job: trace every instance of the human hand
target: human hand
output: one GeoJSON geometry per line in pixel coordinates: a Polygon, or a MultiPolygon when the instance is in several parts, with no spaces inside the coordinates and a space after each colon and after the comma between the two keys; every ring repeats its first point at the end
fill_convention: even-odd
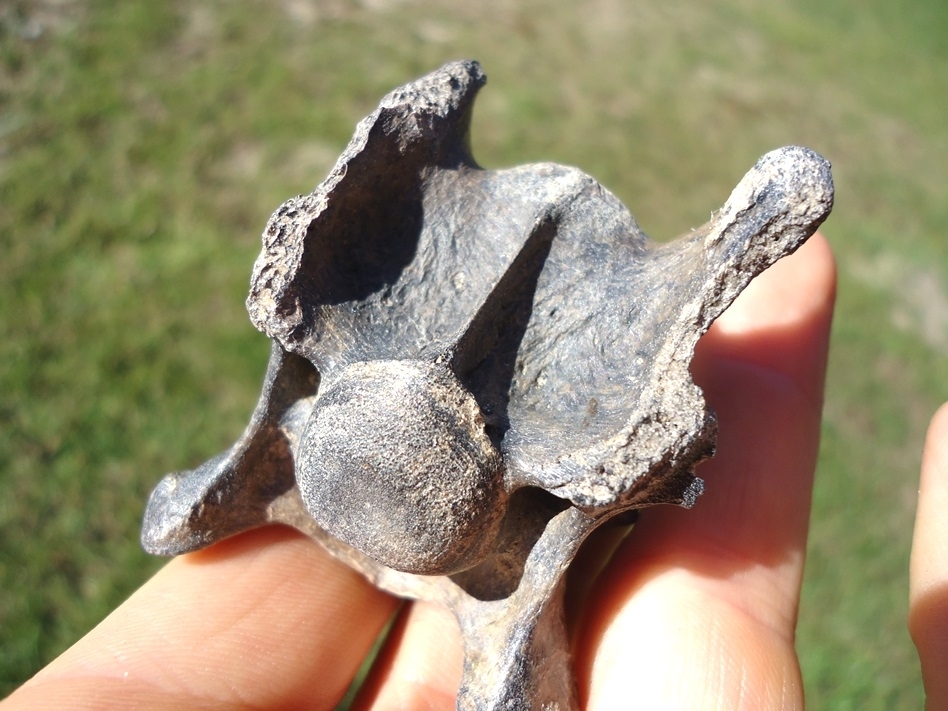
{"type": "MultiPolygon", "coordinates": [[[[825,240],[817,234],[797,252],[760,275],[700,342],[693,370],[720,422],[718,456],[699,468],[707,490],[692,511],[660,506],[644,511],[632,535],[622,543],[578,609],[569,610],[574,626],[574,656],[582,703],[588,709],[627,708],[631,698],[644,709],[794,709],[804,705],[794,637],[821,412],[824,373],[835,286],[834,262],[825,240]]],[[[170,562],[112,615],[3,703],[2,711],[24,708],[139,709],[334,708],[397,603],[303,537],[283,528],[253,531],[170,562]]],[[[432,604],[405,605],[355,706],[361,709],[453,709],[461,668],[460,634],[448,612],[432,604]]],[[[599,552],[587,545],[571,574],[582,574],[599,552]]]]}
{"type": "Polygon", "coordinates": [[[935,415],[930,426],[924,451],[910,570],[910,596],[909,629],[919,653],[927,699],[925,708],[932,711],[948,708],[948,405],[944,405],[935,415]]]}

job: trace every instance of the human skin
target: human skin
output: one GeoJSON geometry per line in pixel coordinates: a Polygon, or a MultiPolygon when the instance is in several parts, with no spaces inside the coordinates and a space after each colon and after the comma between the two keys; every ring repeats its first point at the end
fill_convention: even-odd
{"type": "Polygon", "coordinates": [[[948,405],[943,405],[933,418],[928,433],[924,450],[917,512],[910,567],[910,602],[909,629],[920,656],[923,680],[927,696],[926,709],[932,711],[948,708],[948,514],[948,405]]]}
{"type": "MultiPolygon", "coordinates": [[[[820,422],[826,358],[835,291],[835,266],[827,242],[817,233],[797,252],[761,274],[700,341],[692,371],[720,422],[718,455],[699,469],[707,490],[692,510],[661,506],[644,511],[632,534],[620,543],[607,531],[591,540],[574,566],[569,614],[581,704],[588,709],[627,708],[631,700],[650,709],[802,709],[803,691],[794,639],[820,422]],[[601,569],[595,581],[582,579],[601,569]]],[[[373,641],[400,605],[298,533],[274,527],[240,535],[203,551],[174,559],[102,623],[0,705],[0,709],[332,709],[345,692],[373,641]]],[[[359,709],[453,709],[461,670],[460,635],[449,613],[431,603],[403,604],[393,629],[355,705],[359,709]]]]}

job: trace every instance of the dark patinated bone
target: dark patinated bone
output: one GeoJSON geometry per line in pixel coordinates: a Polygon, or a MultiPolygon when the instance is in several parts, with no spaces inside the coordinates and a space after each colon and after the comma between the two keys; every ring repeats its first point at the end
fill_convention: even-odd
{"type": "Polygon", "coordinates": [[[621,513],[662,502],[693,506],[703,487],[693,468],[713,453],[717,424],[688,372],[697,340],[755,275],[800,245],[830,213],[834,191],[828,162],[806,148],[786,147],[763,156],[706,225],[667,245],[650,242],[621,203],[591,177],[573,168],[543,163],[498,171],[481,170],[470,155],[468,132],[474,97],[486,79],[476,62],[456,62],[393,92],[362,123],[327,179],[312,194],[289,199],[268,222],[247,303],[252,322],[274,342],[260,402],[245,433],[231,449],[190,472],[170,474],[155,488],[146,511],[142,540],[147,551],[164,555],[184,554],[249,528],[280,522],[301,529],[382,588],[399,596],[445,603],[458,617],[466,652],[458,709],[535,711],[578,708],[562,615],[563,575],[583,540],[599,525],[621,513]]]}

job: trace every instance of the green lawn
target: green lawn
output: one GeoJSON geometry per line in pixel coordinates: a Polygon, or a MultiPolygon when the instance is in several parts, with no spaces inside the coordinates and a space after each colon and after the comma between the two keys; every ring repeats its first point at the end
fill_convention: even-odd
{"type": "Polygon", "coordinates": [[[580,167],[620,195],[649,234],[664,240],[703,222],[760,154],[789,142],[809,145],[833,161],[837,187],[836,209],[825,228],[840,258],[840,291],[798,642],[810,706],[819,709],[917,709],[923,699],[917,663],[905,626],[908,557],[921,445],[928,418],[948,394],[948,9],[943,0],[916,0],[910,8],[881,0],[719,1],[472,2],[389,0],[172,1],[8,0],[0,4],[0,694],[8,692],[90,628],[162,564],[138,550],[138,529],[145,496],[164,472],[193,466],[231,443],[246,424],[260,387],[269,344],[249,323],[242,305],[261,230],[275,206],[321,181],[360,118],[390,89],[457,57],[479,58],[490,77],[474,118],[474,153],[487,168],[548,159],[580,167]]]}

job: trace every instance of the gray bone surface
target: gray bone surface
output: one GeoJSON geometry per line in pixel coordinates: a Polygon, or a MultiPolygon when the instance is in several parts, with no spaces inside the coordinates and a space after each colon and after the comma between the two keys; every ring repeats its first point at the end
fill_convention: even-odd
{"type": "Polygon", "coordinates": [[[762,156],[707,224],[668,244],[651,243],[622,204],[595,180],[575,168],[543,163],[496,171],[479,169],[470,153],[469,130],[474,98],[486,79],[477,62],[454,62],[393,92],[363,121],[330,174],[311,194],[290,199],[269,219],[246,305],[255,326],[274,341],[263,391],[248,428],[234,447],[192,471],[167,475],[149,499],[141,537],[147,551],[164,555],[187,553],[250,528],[280,522],[304,531],[381,588],[402,597],[440,602],[456,613],[466,650],[458,709],[535,711],[578,708],[561,608],[565,573],[582,542],[594,529],[620,513],[660,503],[693,506],[704,487],[693,469],[713,454],[717,423],[688,371],[698,339],[755,275],[802,244],[829,214],[834,198],[829,163],[809,149],[788,146],[762,156]]]}

